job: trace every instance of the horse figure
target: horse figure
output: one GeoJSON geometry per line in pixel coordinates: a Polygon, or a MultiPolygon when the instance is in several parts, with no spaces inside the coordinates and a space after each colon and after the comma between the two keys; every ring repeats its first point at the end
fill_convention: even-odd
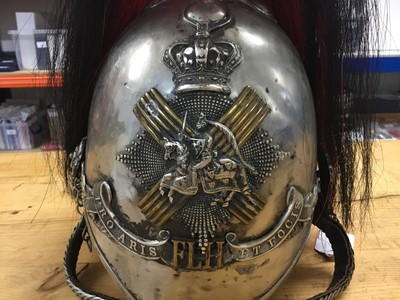
{"type": "Polygon", "coordinates": [[[170,202],[172,203],[174,199],[173,195],[175,191],[181,194],[188,195],[195,195],[198,190],[198,186],[197,182],[193,182],[192,173],[193,173],[192,168],[189,164],[189,152],[187,146],[183,142],[177,141],[169,141],[168,139],[164,138],[163,146],[165,150],[164,159],[167,160],[176,160],[176,168],[172,173],[167,173],[162,177],[159,190],[160,190],[161,196],[165,194],[168,189],[169,191],[167,195],[170,202]]]}

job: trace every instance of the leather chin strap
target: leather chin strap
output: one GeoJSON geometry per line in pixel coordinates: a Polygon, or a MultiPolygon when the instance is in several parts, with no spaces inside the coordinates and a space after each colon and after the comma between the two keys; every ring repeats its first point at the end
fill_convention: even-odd
{"type": "MultiPolygon", "coordinates": [[[[336,218],[331,215],[322,215],[313,223],[326,234],[333,248],[335,260],[335,266],[332,280],[327,290],[309,299],[310,300],[328,300],[332,299],[347,288],[351,280],[355,267],[353,250],[345,230],[336,218]]],[[[80,249],[84,240],[83,237],[86,225],[83,215],[73,232],[66,248],[64,262],[64,269],[66,276],[67,283],[72,290],[80,299],[89,300],[117,300],[116,298],[93,292],[81,286],[78,280],[76,270],[77,263],[80,249]]]]}

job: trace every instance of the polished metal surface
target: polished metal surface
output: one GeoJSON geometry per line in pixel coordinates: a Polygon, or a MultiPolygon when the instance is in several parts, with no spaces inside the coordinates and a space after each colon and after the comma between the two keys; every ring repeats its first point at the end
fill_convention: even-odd
{"type": "Polygon", "coordinates": [[[130,298],[147,299],[203,299],[210,297],[233,299],[249,299],[269,297],[297,261],[309,232],[315,200],[316,138],[315,118],[312,97],[301,62],[293,46],[265,9],[249,1],[184,1],[172,0],[156,3],[130,26],[105,63],[96,87],[89,123],[83,181],[79,185],[83,190],[86,216],[92,241],[108,269],[130,298]]]}

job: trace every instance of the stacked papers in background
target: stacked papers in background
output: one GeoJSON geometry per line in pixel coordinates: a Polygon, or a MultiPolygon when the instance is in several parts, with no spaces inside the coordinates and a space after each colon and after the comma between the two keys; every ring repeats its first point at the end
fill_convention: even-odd
{"type": "Polygon", "coordinates": [[[3,104],[0,108],[0,150],[24,150],[33,148],[33,139],[32,134],[30,130],[30,122],[28,121],[30,116],[35,113],[36,109],[34,105],[5,105],[3,104]]]}
{"type": "Polygon", "coordinates": [[[400,122],[377,122],[375,125],[375,139],[400,139],[400,122]]]}

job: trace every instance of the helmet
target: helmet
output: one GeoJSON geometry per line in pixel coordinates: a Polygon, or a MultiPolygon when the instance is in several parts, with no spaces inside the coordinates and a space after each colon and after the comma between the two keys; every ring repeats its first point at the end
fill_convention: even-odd
{"type": "Polygon", "coordinates": [[[130,25],[105,62],[94,91],[84,157],[83,143],[75,153],[72,162],[85,211],[84,215],[90,237],[104,264],[130,298],[147,299],[203,299],[207,297],[234,299],[251,299],[270,296],[287,275],[299,258],[309,233],[316,199],[316,131],[314,105],[306,74],[295,48],[265,9],[249,1],[224,1],[211,0],[189,1],[168,0],[154,3],[130,25]]]}

